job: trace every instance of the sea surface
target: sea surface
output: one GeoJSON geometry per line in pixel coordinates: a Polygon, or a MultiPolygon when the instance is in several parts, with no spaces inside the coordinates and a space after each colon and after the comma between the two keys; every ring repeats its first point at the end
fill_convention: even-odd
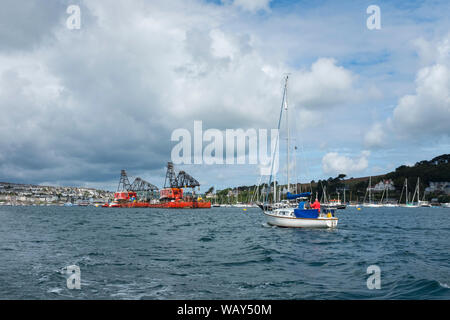
{"type": "Polygon", "coordinates": [[[0,208],[0,299],[450,299],[450,208],[363,208],[359,211],[353,208],[338,211],[339,224],[336,230],[290,229],[268,226],[260,209],[224,208],[192,210],[132,209],[81,207],[4,207],[0,208]],[[80,266],[81,290],[68,289],[64,268],[71,265],[80,266]],[[381,289],[368,289],[367,280],[371,276],[366,269],[373,264],[380,268],[381,289]]]}

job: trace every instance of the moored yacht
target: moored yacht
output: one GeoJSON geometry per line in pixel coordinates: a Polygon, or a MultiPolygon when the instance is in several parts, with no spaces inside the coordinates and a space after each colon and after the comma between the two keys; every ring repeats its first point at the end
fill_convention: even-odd
{"type": "MultiPolygon", "coordinates": [[[[322,209],[308,208],[307,201],[300,201],[297,208],[290,207],[280,208],[272,210],[264,210],[264,213],[267,219],[267,223],[270,225],[282,227],[309,228],[336,228],[338,223],[338,218],[334,216],[335,209],[322,209]]],[[[302,198],[302,200],[307,200],[311,193],[303,193],[305,194],[292,195],[288,194],[288,196],[302,198]]]]}
{"type": "MultiPolygon", "coordinates": [[[[336,228],[338,223],[338,218],[334,216],[335,209],[320,209],[320,204],[318,201],[311,206],[309,204],[310,193],[290,194],[289,167],[289,148],[290,142],[287,97],[287,89],[288,77],[286,75],[280,114],[278,122],[278,129],[279,131],[284,108],[286,112],[287,134],[287,192],[285,200],[277,202],[276,191],[276,181],[274,178],[274,203],[268,203],[270,188],[274,174],[273,169],[274,155],[272,155],[272,167],[268,185],[269,187],[266,196],[266,201],[262,204],[258,205],[263,211],[269,225],[283,227],[306,228],[336,228]]],[[[279,136],[276,142],[278,145],[279,136]]]]}
{"type": "Polygon", "coordinates": [[[366,191],[366,196],[368,192],[369,202],[367,203],[366,204],[365,200],[364,198],[364,203],[361,205],[364,207],[369,207],[376,208],[383,207],[383,205],[381,204],[376,203],[372,202],[372,192],[371,181],[371,177],[369,177],[369,185],[366,191]]]}

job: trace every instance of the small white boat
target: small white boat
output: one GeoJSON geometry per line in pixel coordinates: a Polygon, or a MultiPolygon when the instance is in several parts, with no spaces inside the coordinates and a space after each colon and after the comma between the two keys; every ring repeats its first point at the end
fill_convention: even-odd
{"type": "Polygon", "coordinates": [[[369,203],[365,203],[361,206],[366,207],[378,208],[383,207],[383,205],[381,204],[369,203]]]}
{"type": "Polygon", "coordinates": [[[408,208],[418,208],[419,206],[419,205],[411,203],[407,203],[409,204],[400,204],[399,207],[408,208]]]}
{"type": "Polygon", "coordinates": [[[397,204],[389,203],[385,203],[384,202],[383,207],[397,207],[400,205],[397,204]]]}
{"type": "Polygon", "coordinates": [[[411,208],[418,208],[419,206],[420,205],[411,204],[413,203],[409,203],[407,204],[401,204],[400,207],[411,208]]]}
{"type": "Polygon", "coordinates": [[[241,203],[238,203],[231,205],[236,208],[245,208],[249,207],[249,205],[241,203]]]}
{"type": "Polygon", "coordinates": [[[423,201],[419,200],[418,203],[419,206],[422,207],[431,207],[431,205],[428,201],[422,200],[423,201]]]}

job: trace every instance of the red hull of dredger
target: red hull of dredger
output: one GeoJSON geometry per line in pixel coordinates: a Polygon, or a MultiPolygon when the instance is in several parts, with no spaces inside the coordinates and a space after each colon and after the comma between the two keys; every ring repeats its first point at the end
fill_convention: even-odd
{"type": "Polygon", "coordinates": [[[167,202],[152,204],[145,202],[127,202],[118,204],[116,207],[127,208],[184,208],[188,209],[193,208],[211,208],[211,202],[204,202],[182,201],[175,201],[173,202],[167,202]]]}
{"type": "Polygon", "coordinates": [[[193,208],[211,208],[211,202],[186,200],[182,198],[183,194],[183,190],[175,188],[169,188],[161,190],[162,201],[159,203],[152,203],[136,201],[131,199],[136,198],[136,193],[132,192],[117,192],[115,195],[115,201],[109,205],[105,205],[102,207],[109,207],[132,208],[170,208],[177,209],[184,208],[188,209],[193,208]],[[176,198],[175,200],[167,199],[166,196],[173,196],[176,198]]]}
{"type": "Polygon", "coordinates": [[[184,201],[175,201],[171,202],[168,202],[156,204],[149,204],[149,207],[156,208],[187,208],[185,209],[194,208],[211,208],[211,203],[209,202],[204,202],[184,201]]]}

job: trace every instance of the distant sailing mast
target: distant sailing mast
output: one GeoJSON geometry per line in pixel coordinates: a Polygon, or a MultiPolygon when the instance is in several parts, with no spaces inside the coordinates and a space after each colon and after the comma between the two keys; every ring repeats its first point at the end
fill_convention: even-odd
{"type": "Polygon", "coordinates": [[[413,196],[410,203],[409,207],[419,207],[420,197],[419,192],[419,186],[420,182],[419,177],[418,177],[416,185],[413,196]],[[415,205],[414,202],[415,200],[417,194],[417,201],[415,205]]]}
{"type": "Polygon", "coordinates": [[[405,189],[406,195],[405,193],[406,199],[405,197],[406,201],[405,199],[405,205],[408,205],[409,201],[408,193],[408,189],[407,178],[405,178],[405,189]]]}

